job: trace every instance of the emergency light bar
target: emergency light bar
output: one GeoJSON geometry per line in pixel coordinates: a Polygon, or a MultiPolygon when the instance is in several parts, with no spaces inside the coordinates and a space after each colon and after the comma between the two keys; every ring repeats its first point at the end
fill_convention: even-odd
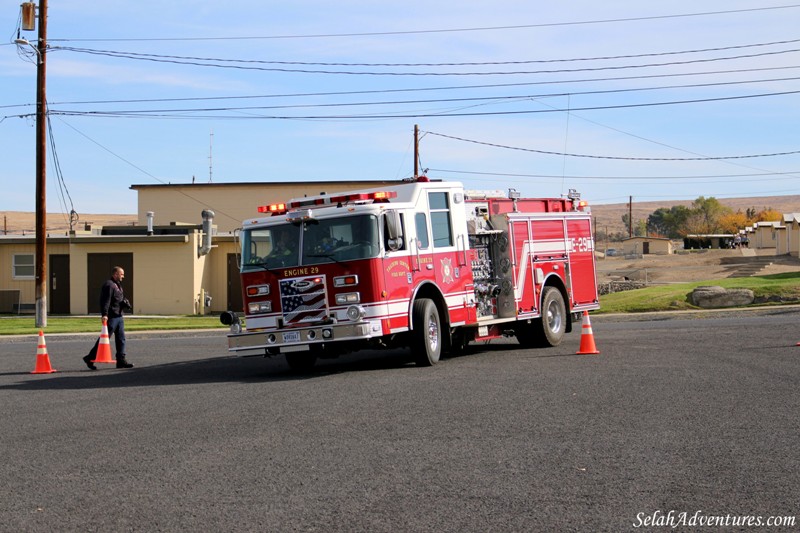
{"type": "Polygon", "coordinates": [[[256,209],[260,213],[267,213],[272,215],[276,215],[285,214],[287,210],[286,204],[282,203],[278,203],[280,204],[275,204],[260,206],[256,209]]]}
{"type": "Polygon", "coordinates": [[[290,208],[295,208],[328,205],[361,201],[388,202],[389,199],[397,197],[397,191],[378,191],[370,193],[354,193],[332,196],[323,196],[314,198],[292,201],[289,205],[290,208]]]}

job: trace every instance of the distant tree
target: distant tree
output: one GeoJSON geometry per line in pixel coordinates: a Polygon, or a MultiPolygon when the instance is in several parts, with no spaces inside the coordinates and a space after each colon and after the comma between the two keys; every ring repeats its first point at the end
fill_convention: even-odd
{"type": "Polygon", "coordinates": [[[632,226],[628,224],[630,219],[628,213],[622,214],[622,221],[625,226],[626,230],[632,231],[633,236],[643,236],[647,235],[647,225],[646,221],[642,220],[634,220],[632,226]]]}
{"type": "Polygon", "coordinates": [[[719,218],[719,228],[722,233],[735,234],[749,225],[751,221],[747,218],[746,214],[739,211],[735,213],[731,212],[723,215],[719,218]]]}
{"type": "Polygon", "coordinates": [[[649,215],[647,222],[647,229],[649,234],[654,235],[659,235],[674,239],[679,238],[686,233],[684,231],[685,222],[692,212],[685,206],[678,205],[670,208],[660,208],[649,215]]]}
{"type": "MultiPolygon", "coordinates": [[[[700,195],[693,203],[691,209],[693,215],[692,219],[696,215],[698,219],[694,223],[695,227],[703,228],[702,233],[717,233],[720,231],[719,224],[719,220],[722,215],[731,212],[731,209],[721,204],[716,198],[712,197],[706,198],[700,195]]],[[[698,233],[694,231],[691,233],[698,233]]]]}
{"type": "Polygon", "coordinates": [[[783,217],[782,213],[779,212],[771,208],[766,208],[756,213],[751,222],[771,221],[781,221],[783,217]]]}

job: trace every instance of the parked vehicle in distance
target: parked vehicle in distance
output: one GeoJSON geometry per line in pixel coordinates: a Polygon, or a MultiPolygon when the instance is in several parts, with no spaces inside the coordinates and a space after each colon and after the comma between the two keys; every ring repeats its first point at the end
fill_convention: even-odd
{"type": "Polygon", "coordinates": [[[619,254],[619,251],[614,248],[608,248],[605,253],[605,254],[607,257],[620,255],[619,254]]]}

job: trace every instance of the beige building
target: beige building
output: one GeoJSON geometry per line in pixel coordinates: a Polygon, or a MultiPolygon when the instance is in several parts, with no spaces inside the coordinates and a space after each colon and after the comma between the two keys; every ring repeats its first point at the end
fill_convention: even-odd
{"type": "Polygon", "coordinates": [[[628,239],[623,240],[623,252],[625,255],[672,254],[673,249],[671,240],[667,238],[655,237],[633,237],[628,239]]]}
{"type": "MultiPolygon", "coordinates": [[[[109,227],[47,238],[47,305],[49,314],[91,314],[99,312],[99,291],[114,265],[122,266],[127,271],[123,287],[134,308],[134,314],[187,315],[243,309],[238,266],[238,248],[233,231],[247,218],[259,217],[258,206],[281,202],[306,195],[374,187],[391,183],[386,181],[329,181],[305,183],[250,183],[170,185],[132,185],[138,194],[138,222],[137,226],[109,227]],[[207,236],[202,224],[202,211],[212,209],[215,215],[207,236]],[[148,229],[148,212],[153,212],[152,231],[148,229]]],[[[31,235],[0,235],[0,313],[34,312],[35,304],[35,237],[31,235]]]]}
{"type": "Polygon", "coordinates": [[[780,226],[780,222],[765,221],[757,222],[752,226],[752,233],[749,237],[749,245],[751,248],[764,249],[777,247],[777,233],[776,228],[780,226]]]}
{"type": "Polygon", "coordinates": [[[800,213],[789,213],[783,215],[783,235],[777,239],[776,248],[777,255],[788,254],[795,257],[800,257],[800,213]]]}
{"type": "Polygon", "coordinates": [[[219,233],[230,232],[241,226],[243,220],[260,216],[257,210],[259,206],[285,202],[293,198],[323,193],[330,193],[357,189],[378,187],[389,184],[396,186],[397,182],[381,181],[323,181],[302,183],[290,182],[279,182],[180,184],[131,185],[131,189],[137,191],[138,199],[137,219],[139,225],[147,225],[147,212],[153,212],[155,223],[162,224],[173,222],[190,222],[199,221],[201,210],[212,209],[215,213],[215,224],[219,233]]]}

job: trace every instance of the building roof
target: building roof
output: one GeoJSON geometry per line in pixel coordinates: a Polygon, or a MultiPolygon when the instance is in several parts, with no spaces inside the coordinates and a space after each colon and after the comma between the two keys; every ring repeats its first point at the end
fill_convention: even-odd
{"type": "Polygon", "coordinates": [[[670,241],[671,243],[671,239],[663,237],[648,237],[638,236],[636,237],[632,237],[625,239],[623,239],[623,242],[627,241],[636,240],[660,241],[670,241]]]}
{"type": "Polygon", "coordinates": [[[187,183],[145,184],[134,184],[129,187],[131,190],[175,188],[191,187],[196,188],[223,188],[246,187],[269,186],[279,186],[283,187],[297,185],[302,182],[305,185],[311,184],[323,186],[329,184],[355,183],[367,185],[396,185],[400,183],[400,180],[326,180],[322,181],[269,181],[235,182],[203,183],[187,183]]]}

